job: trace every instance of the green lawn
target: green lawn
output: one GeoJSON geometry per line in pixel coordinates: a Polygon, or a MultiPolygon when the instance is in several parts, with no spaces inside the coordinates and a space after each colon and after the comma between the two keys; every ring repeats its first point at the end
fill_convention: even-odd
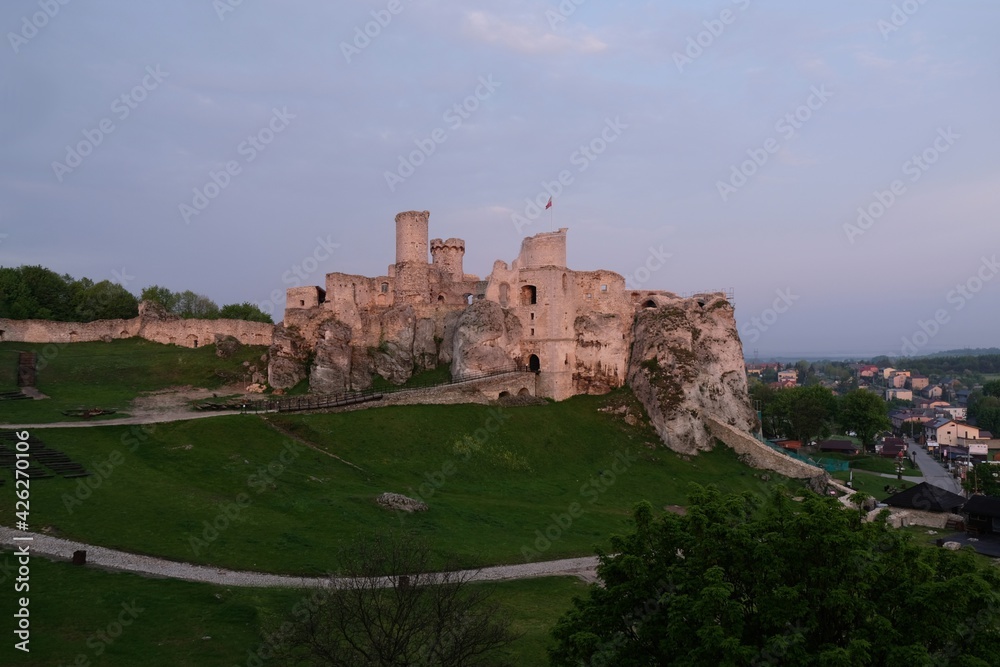
{"type": "MultiPolygon", "coordinates": [[[[396,406],[333,414],[267,417],[275,423],[361,469],[311,449],[284,450],[288,438],[269,427],[262,416],[239,415],[159,425],[146,442],[136,443],[135,427],[109,426],[80,429],[40,429],[34,434],[100,474],[89,479],[92,491],[80,480],[46,479],[32,485],[31,526],[57,535],[125,550],[240,569],[321,574],[336,568],[336,548],[373,529],[405,528],[429,539],[441,558],[451,556],[466,566],[541,560],[589,554],[613,532],[626,530],[632,506],[644,499],[658,507],[685,503],[690,483],[716,484],[725,490],[761,492],[790,482],[774,475],[765,483],[725,446],[686,460],[658,445],[650,428],[630,425],[597,409],[610,401],[635,400],[624,390],[606,397],[581,396],[560,403],[502,409],[479,405],[396,406]],[[373,498],[387,490],[425,499],[431,510],[413,514],[394,513],[376,506],[373,498]]],[[[13,525],[13,484],[0,487],[0,524],[13,525]]]]}
{"type": "Polygon", "coordinates": [[[0,404],[0,423],[44,423],[66,420],[60,411],[82,407],[113,408],[123,412],[139,393],[183,385],[211,389],[244,380],[243,361],[259,363],[266,346],[244,346],[230,359],[221,359],[216,356],[214,345],[193,349],[132,338],[125,340],[52,345],[0,342],[0,381],[13,385],[16,380],[17,350],[30,350],[38,353],[39,365],[37,388],[51,399],[35,401],[10,401],[0,404]]]}
{"type": "MultiPolygon", "coordinates": [[[[895,487],[898,492],[915,485],[909,482],[886,478],[874,473],[855,470],[853,474],[853,488],[858,491],[862,491],[879,500],[883,500],[893,494],[885,490],[886,486],[895,487]]],[[[852,471],[840,471],[832,474],[836,479],[847,482],[852,471]]]]}
{"type": "MultiPolygon", "coordinates": [[[[263,631],[286,621],[296,621],[292,608],[310,593],[301,590],[240,588],[143,577],[126,573],[115,573],[36,558],[31,559],[30,590],[31,638],[29,654],[13,649],[12,618],[17,609],[13,591],[0,597],[0,615],[7,620],[7,638],[0,647],[0,664],[45,667],[80,664],[129,667],[204,667],[242,665],[262,646],[263,631]],[[129,623],[118,633],[119,618],[129,623]]],[[[573,595],[584,595],[585,586],[574,578],[548,578],[496,584],[496,598],[512,617],[514,630],[525,634],[506,652],[513,664],[540,667],[547,664],[545,649],[549,644],[548,632],[560,615],[570,608],[573,595]]],[[[8,552],[0,554],[0,582],[8,589],[13,578],[8,569],[17,565],[13,556],[8,552]]]]}
{"type": "Polygon", "coordinates": [[[19,355],[16,350],[3,348],[0,343],[0,391],[11,391],[17,389],[17,368],[19,355]]]}
{"type": "MultiPolygon", "coordinates": [[[[820,457],[850,462],[851,469],[880,473],[896,474],[896,460],[882,457],[874,454],[862,454],[852,455],[837,453],[821,453],[820,457]]],[[[922,476],[922,471],[907,458],[903,458],[904,476],[922,476]]]]}

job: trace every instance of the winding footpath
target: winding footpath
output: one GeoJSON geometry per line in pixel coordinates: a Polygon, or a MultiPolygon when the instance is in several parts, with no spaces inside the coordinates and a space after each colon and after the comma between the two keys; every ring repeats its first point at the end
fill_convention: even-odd
{"type": "MultiPolygon", "coordinates": [[[[19,531],[6,527],[0,527],[0,544],[15,544],[13,537],[31,537],[30,552],[59,559],[71,560],[74,552],[80,550],[86,550],[87,565],[111,570],[124,571],[147,576],[160,577],[227,586],[251,587],[316,588],[332,585],[339,588],[352,580],[344,578],[307,577],[232,570],[180,562],[91,545],[34,533],[19,531]]],[[[596,580],[595,570],[598,560],[595,556],[523,564],[495,566],[430,575],[432,579],[446,574],[472,581],[501,581],[552,576],[576,576],[588,581],[596,580]]],[[[391,583],[385,577],[375,581],[379,587],[388,587],[391,583]]]]}

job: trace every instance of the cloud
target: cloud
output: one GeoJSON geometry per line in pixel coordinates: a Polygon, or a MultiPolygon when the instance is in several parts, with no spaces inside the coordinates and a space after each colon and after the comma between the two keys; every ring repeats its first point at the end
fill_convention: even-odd
{"type": "Polygon", "coordinates": [[[546,22],[541,20],[513,22],[483,11],[471,11],[464,14],[463,31],[466,36],[477,41],[497,45],[503,48],[523,54],[599,53],[607,50],[608,45],[585,28],[578,28],[568,31],[568,36],[557,35],[547,30],[546,22]]]}

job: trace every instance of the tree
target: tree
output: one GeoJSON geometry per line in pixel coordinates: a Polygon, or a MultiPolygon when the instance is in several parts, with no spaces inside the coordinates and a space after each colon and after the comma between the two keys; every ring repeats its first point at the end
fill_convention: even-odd
{"type": "Polygon", "coordinates": [[[179,294],[173,292],[167,288],[157,285],[153,285],[143,289],[140,295],[140,299],[144,301],[149,301],[160,305],[169,312],[173,312],[179,300],[179,294]]]}
{"type": "Polygon", "coordinates": [[[1000,432],[1000,394],[987,394],[986,392],[1000,391],[1000,387],[993,386],[993,382],[989,382],[984,385],[982,390],[973,391],[968,397],[967,408],[969,418],[973,419],[978,427],[995,434],[1000,432]]]}
{"type": "Polygon", "coordinates": [[[307,665],[347,665],[363,667],[410,665],[471,667],[503,664],[496,653],[518,637],[510,629],[510,621],[492,599],[492,589],[484,584],[470,585],[469,575],[450,573],[426,574],[433,566],[429,547],[410,537],[378,535],[373,539],[362,541],[342,553],[342,574],[349,578],[330,583],[318,604],[297,605],[294,611],[296,620],[279,650],[284,664],[307,665]]]}
{"type": "Polygon", "coordinates": [[[174,292],[164,287],[153,285],[142,290],[141,299],[158,303],[170,312],[183,318],[192,319],[217,319],[219,315],[219,307],[207,296],[197,294],[192,291],[174,292]]]}
{"type": "Polygon", "coordinates": [[[982,463],[974,466],[969,471],[963,483],[963,488],[971,492],[991,496],[1000,496],[1000,467],[989,463],[982,463]]]}
{"type": "Polygon", "coordinates": [[[888,417],[886,404],[881,397],[874,393],[863,389],[859,389],[846,393],[840,400],[838,421],[844,430],[854,431],[865,448],[873,447],[875,439],[879,433],[891,427],[891,423],[888,417]]]}
{"type": "Polygon", "coordinates": [[[138,314],[138,300],[122,286],[107,280],[95,283],[89,278],[74,279],[71,275],[60,275],[41,266],[23,266],[16,268],[0,268],[0,317],[9,317],[13,319],[40,319],[62,321],[88,322],[98,319],[132,318],[138,314]]]}
{"type": "Polygon", "coordinates": [[[954,552],[915,545],[909,535],[888,526],[884,515],[865,523],[862,511],[843,508],[837,501],[812,495],[799,504],[778,491],[766,503],[749,494],[724,496],[712,488],[698,488],[691,496],[686,516],[668,513],[655,518],[648,502],[634,510],[634,532],[612,538],[609,552],[599,554],[598,583],[561,618],[552,632],[557,644],[549,653],[553,666],[728,665],[736,666],[772,664],[833,667],[897,666],[943,664],[983,666],[1000,664],[1000,570],[980,563],[970,550],[954,552]]]}
{"type": "Polygon", "coordinates": [[[762,412],[762,421],[773,435],[783,435],[807,443],[818,436],[826,437],[830,431],[830,421],[834,416],[836,405],[836,397],[829,389],[816,385],[806,387],[799,386],[780,389],[774,392],[773,400],[764,405],[762,412]]]}
{"type": "Polygon", "coordinates": [[[263,311],[256,305],[248,302],[238,304],[229,304],[225,305],[220,309],[219,314],[220,318],[270,323],[273,323],[271,316],[263,311]]]}
{"type": "Polygon", "coordinates": [[[129,319],[138,316],[138,299],[121,285],[105,280],[95,284],[87,278],[76,282],[77,291],[75,312],[77,321],[84,322],[107,319],[129,319]]]}
{"type": "Polygon", "coordinates": [[[219,307],[209,297],[197,294],[189,290],[187,290],[178,294],[178,301],[173,312],[184,318],[191,319],[217,319],[219,316],[219,307]]]}

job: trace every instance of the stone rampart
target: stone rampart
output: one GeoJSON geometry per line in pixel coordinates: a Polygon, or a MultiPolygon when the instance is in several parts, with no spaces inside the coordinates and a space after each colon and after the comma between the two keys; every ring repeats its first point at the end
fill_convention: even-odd
{"type": "Polygon", "coordinates": [[[821,469],[780,453],[760,442],[750,435],[730,425],[719,421],[712,417],[705,417],[705,423],[713,436],[731,448],[749,465],[754,468],[770,470],[790,478],[807,479],[826,476],[825,471],[821,469]]]}
{"type": "Polygon", "coordinates": [[[99,320],[85,323],[38,320],[22,320],[0,319],[0,341],[8,341],[32,343],[66,343],[113,340],[140,337],[157,343],[196,347],[214,343],[216,336],[232,336],[244,344],[269,346],[273,341],[274,329],[273,324],[226,319],[209,320],[197,319],[166,318],[142,314],[138,317],[130,319],[99,320]]]}

